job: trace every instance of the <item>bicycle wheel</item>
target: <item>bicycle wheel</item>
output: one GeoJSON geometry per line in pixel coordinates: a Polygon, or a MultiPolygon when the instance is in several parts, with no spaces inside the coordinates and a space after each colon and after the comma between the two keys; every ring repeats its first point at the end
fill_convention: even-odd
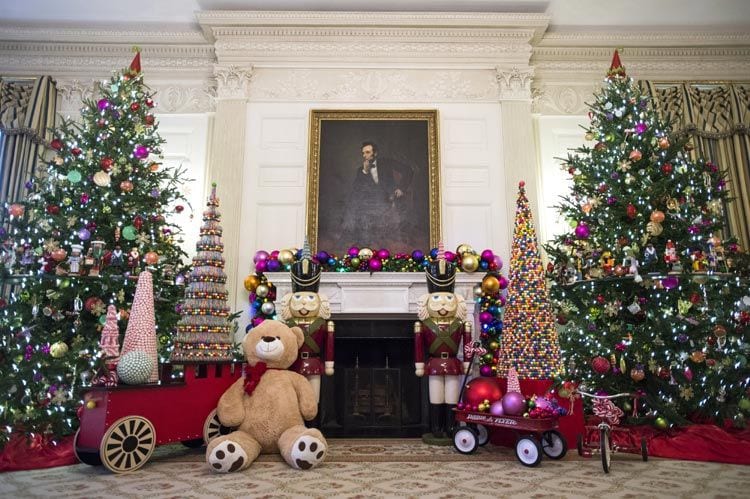
{"type": "Polygon", "coordinates": [[[610,437],[609,428],[602,428],[600,431],[600,448],[603,471],[608,474],[610,470],[611,458],[610,437]]]}

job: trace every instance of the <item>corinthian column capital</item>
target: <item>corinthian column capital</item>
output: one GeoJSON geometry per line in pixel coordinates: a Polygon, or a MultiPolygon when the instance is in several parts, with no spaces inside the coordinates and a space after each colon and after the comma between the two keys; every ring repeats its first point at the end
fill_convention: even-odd
{"type": "Polygon", "coordinates": [[[253,67],[223,66],[214,66],[214,75],[217,81],[217,97],[219,100],[230,99],[247,99],[249,96],[250,84],[253,77],[253,67]]]}
{"type": "Polygon", "coordinates": [[[495,69],[499,92],[499,98],[501,101],[514,100],[520,100],[531,101],[532,97],[531,88],[531,84],[534,73],[534,69],[529,67],[520,69],[515,66],[509,69],[497,66],[495,69]]]}

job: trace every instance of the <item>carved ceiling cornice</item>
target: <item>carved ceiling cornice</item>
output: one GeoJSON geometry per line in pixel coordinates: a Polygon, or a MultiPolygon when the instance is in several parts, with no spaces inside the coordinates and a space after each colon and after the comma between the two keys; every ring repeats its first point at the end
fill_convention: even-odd
{"type": "Polygon", "coordinates": [[[152,26],[146,30],[142,25],[122,24],[107,25],[103,24],[88,25],[84,27],[64,26],[20,25],[0,24],[0,40],[11,41],[29,41],[33,42],[46,41],[52,42],[107,43],[119,44],[129,42],[141,44],[185,44],[209,46],[202,31],[196,27],[186,26],[152,26]]]}
{"type": "Polygon", "coordinates": [[[750,45],[750,33],[746,30],[674,30],[665,29],[659,30],[647,30],[639,31],[635,30],[621,31],[611,30],[603,31],[582,29],[578,31],[547,31],[536,47],[563,47],[567,46],[588,47],[647,47],[651,46],[670,47],[686,47],[723,46],[734,46],[750,45]]]}

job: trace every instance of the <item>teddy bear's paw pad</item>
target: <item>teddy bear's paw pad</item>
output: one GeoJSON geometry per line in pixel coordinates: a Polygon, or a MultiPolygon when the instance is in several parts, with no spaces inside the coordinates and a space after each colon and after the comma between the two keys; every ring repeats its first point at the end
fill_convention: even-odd
{"type": "Polygon", "coordinates": [[[213,471],[220,473],[227,473],[236,471],[242,469],[248,460],[247,455],[243,449],[237,444],[231,441],[224,441],[215,447],[207,459],[207,460],[213,471]]]}
{"type": "Polygon", "coordinates": [[[295,468],[305,470],[313,468],[322,462],[325,456],[327,448],[325,444],[320,440],[312,436],[306,435],[302,435],[294,444],[291,457],[295,468]]]}

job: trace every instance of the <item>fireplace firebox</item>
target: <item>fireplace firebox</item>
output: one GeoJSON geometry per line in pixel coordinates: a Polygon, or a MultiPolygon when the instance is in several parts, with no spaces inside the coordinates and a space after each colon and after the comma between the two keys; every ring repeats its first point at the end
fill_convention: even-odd
{"type": "Polygon", "coordinates": [[[426,381],[414,375],[413,320],[370,320],[336,320],[335,361],[335,372],[333,376],[324,376],[322,381],[320,407],[320,426],[325,436],[338,437],[417,437],[426,431],[428,408],[426,381]]]}

